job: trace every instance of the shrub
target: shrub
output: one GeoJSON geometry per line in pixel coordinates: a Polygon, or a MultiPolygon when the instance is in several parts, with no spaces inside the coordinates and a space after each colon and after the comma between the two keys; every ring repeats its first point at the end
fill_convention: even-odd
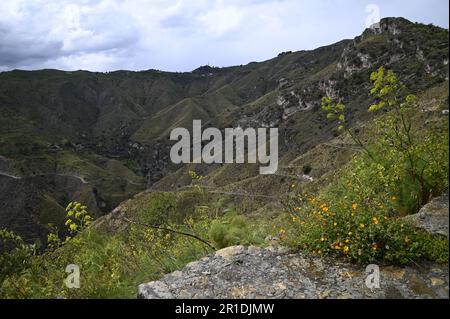
{"type": "Polygon", "coordinates": [[[448,186],[448,131],[435,128],[431,126],[421,130],[414,118],[418,108],[416,96],[406,94],[406,88],[398,83],[394,72],[381,68],[370,75],[373,85],[370,93],[376,100],[368,109],[369,113],[386,108],[390,111],[374,120],[370,143],[363,143],[352,128],[348,127],[345,114],[346,106],[339,102],[335,103],[328,97],[323,98],[322,107],[327,113],[327,119],[339,121],[338,129],[346,131],[361,148],[362,152],[354,157],[351,162],[336,175],[336,179],[315,197],[302,194],[290,200],[286,203],[291,214],[290,223],[285,227],[291,229],[283,235],[288,244],[321,254],[338,253],[353,261],[364,263],[382,260],[389,262],[404,264],[423,257],[441,261],[448,258],[448,240],[425,234],[404,223],[400,218],[404,215],[414,213],[433,196],[440,195],[448,186]]]}
{"type": "Polygon", "coordinates": [[[261,233],[252,231],[249,228],[250,223],[247,217],[230,212],[223,217],[212,221],[209,231],[209,237],[210,239],[218,249],[230,246],[241,244],[245,245],[252,244],[257,244],[262,242],[261,233]]]}
{"type": "Polygon", "coordinates": [[[23,239],[18,235],[13,232],[6,229],[0,229],[0,247],[5,250],[0,255],[0,283],[7,277],[12,274],[21,272],[29,266],[31,259],[37,252],[37,247],[33,244],[29,244],[25,243],[23,239]]]}
{"type": "Polygon", "coordinates": [[[298,195],[292,202],[290,208],[292,215],[287,230],[286,241],[288,245],[321,255],[334,254],[339,254],[352,261],[359,263],[368,263],[376,261],[384,261],[392,263],[406,264],[423,257],[441,261],[448,257],[448,241],[425,234],[411,227],[396,216],[395,205],[395,196],[389,201],[378,201],[382,198],[373,199],[367,198],[356,192],[354,188],[348,188],[343,179],[341,179],[333,185],[327,188],[317,197],[306,195],[298,195]]]}
{"type": "Polygon", "coordinates": [[[156,193],[151,196],[149,201],[144,209],[140,213],[140,218],[142,222],[148,223],[152,225],[161,225],[166,223],[172,220],[177,218],[178,211],[176,205],[176,196],[171,193],[156,193]]]}

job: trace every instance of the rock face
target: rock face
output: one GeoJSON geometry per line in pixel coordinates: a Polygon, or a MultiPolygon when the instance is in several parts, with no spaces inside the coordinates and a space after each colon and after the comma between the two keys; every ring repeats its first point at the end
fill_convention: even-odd
{"type": "Polygon", "coordinates": [[[379,288],[368,288],[366,282],[371,276],[372,271],[366,272],[366,268],[349,264],[338,260],[326,259],[304,254],[292,254],[283,248],[268,248],[233,246],[218,251],[214,254],[189,264],[183,269],[164,276],[161,280],[139,285],[138,297],[146,299],[167,298],[297,298],[301,299],[334,298],[449,298],[448,279],[448,265],[439,265],[428,263],[421,264],[420,267],[380,267],[379,288]]]}
{"type": "Polygon", "coordinates": [[[436,234],[443,235],[449,238],[449,192],[439,197],[435,198],[430,202],[421,208],[419,212],[415,214],[404,217],[404,219],[416,227],[424,230],[432,234],[436,234]]]}

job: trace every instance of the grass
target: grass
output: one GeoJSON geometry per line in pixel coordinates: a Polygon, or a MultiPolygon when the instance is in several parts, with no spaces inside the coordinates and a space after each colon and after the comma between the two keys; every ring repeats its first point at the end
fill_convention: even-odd
{"type": "MultiPolygon", "coordinates": [[[[137,292],[136,288],[138,284],[158,279],[166,273],[179,269],[189,262],[198,259],[213,251],[207,246],[198,240],[166,231],[146,227],[141,224],[127,224],[119,231],[113,230],[111,225],[105,225],[88,229],[56,249],[48,251],[38,256],[25,256],[15,262],[26,262],[22,272],[7,275],[0,287],[0,296],[4,298],[54,298],[60,296],[71,298],[134,298],[137,292]],[[67,289],[63,283],[67,275],[64,270],[68,264],[76,264],[80,267],[81,275],[80,289],[67,289]]],[[[180,195],[162,193],[139,196],[136,201],[130,201],[124,208],[130,218],[141,223],[159,223],[171,228],[195,234],[209,241],[218,248],[231,244],[261,244],[264,240],[266,222],[252,220],[234,212],[232,207],[223,207],[219,204],[212,208],[200,192],[180,195]],[[194,211],[185,217],[186,210],[190,212],[189,203],[194,211]],[[218,212],[217,217],[211,216],[215,208],[218,212]]],[[[5,255],[1,255],[0,264],[12,261],[5,255]]]]}

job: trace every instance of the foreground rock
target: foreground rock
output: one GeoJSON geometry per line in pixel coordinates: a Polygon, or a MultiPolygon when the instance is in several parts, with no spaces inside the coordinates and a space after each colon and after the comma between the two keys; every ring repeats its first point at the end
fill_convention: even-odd
{"type": "Polygon", "coordinates": [[[404,219],[416,227],[424,230],[432,234],[436,234],[443,235],[449,238],[449,194],[448,192],[442,196],[435,198],[427,204],[422,207],[418,213],[404,217],[404,219]]]}
{"type": "Polygon", "coordinates": [[[322,259],[318,257],[304,254],[292,254],[281,248],[268,248],[233,246],[218,251],[214,254],[189,264],[180,271],[176,271],[165,276],[161,280],[139,285],[138,298],[152,299],[159,298],[445,298],[449,298],[448,277],[448,265],[438,265],[430,263],[424,263],[413,268],[409,267],[380,267],[380,288],[367,289],[366,282],[367,274],[365,267],[360,267],[331,259],[322,259]]]}

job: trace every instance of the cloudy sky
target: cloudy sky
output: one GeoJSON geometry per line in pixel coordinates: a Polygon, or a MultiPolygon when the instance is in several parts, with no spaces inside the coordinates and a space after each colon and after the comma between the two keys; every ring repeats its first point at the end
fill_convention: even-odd
{"type": "Polygon", "coordinates": [[[446,0],[248,0],[46,0],[0,0],[0,70],[54,68],[68,70],[110,71],[120,69],[138,70],[157,69],[172,71],[189,71],[206,64],[221,66],[235,65],[272,58],[282,51],[311,49],[347,38],[352,38],[360,34],[368,24],[376,21],[378,17],[402,16],[414,21],[433,24],[448,28],[449,20],[448,14],[449,4],[446,0]]]}

